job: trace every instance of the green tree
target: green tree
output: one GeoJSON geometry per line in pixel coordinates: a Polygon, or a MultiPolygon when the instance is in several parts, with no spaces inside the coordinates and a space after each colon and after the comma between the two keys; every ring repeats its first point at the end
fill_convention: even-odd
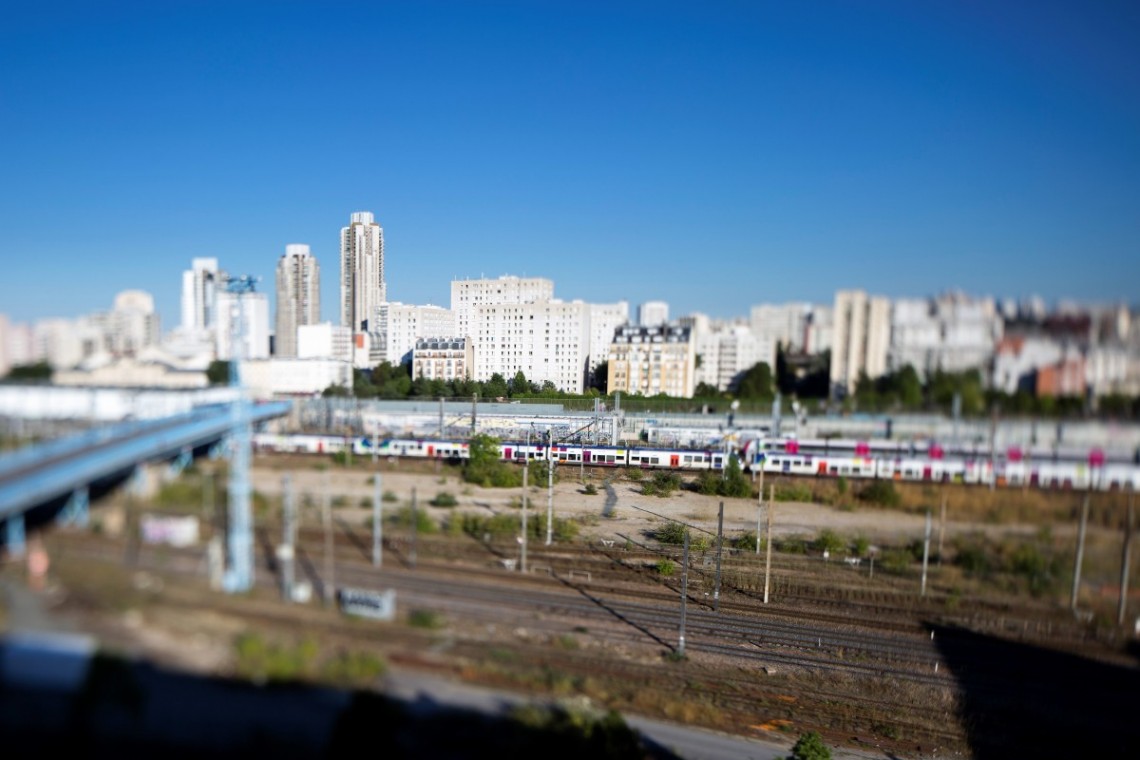
{"type": "Polygon", "coordinates": [[[608,388],[608,360],[599,363],[593,372],[590,387],[596,390],[602,395],[606,395],[608,388]]]}
{"type": "Polygon", "coordinates": [[[515,487],[521,484],[521,472],[500,460],[499,439],[480,433],[469,440],[469,457],[464,470],[464,479],[468,482],[474,483],[487,487],[515,487]]]}
{"type": "Polygon", "coordinates": [[[791,760],[831,760],[831,751],[824,743],[821,736],[816,732],[812,731],[801,735],[792,750],[791,760]]]}
{"type": "Polygon", "coordinates": [[[502,375],[498,373],[494,373],[488,381],[484,385],[481,397],[491,400],[508,396],[508,389],[506,381],[502,375]]]}
{"type": "Polygon", "coordinates": [[[745,372],[737,386],[737,394],[740,398],[755,399],[773,399],[773,378],[770,366],[765,362],[760,362],[745,372]]]}
{"type": "Polygon", "coordinates": [[[716,387],[707,383],[702,382],[697,384],[694,393],[694,398],[717,398],[722,395],[716,387]]]}
{"type": "Polygon", "coordinates": [[[211,361],[206,371],[207,378],[210,385],[227,385],[229,381],[230,362],[226,361],[215,360],[211,361]]]}
{"type": "Polygon", "coordinates": [[[512,379],[509,384],[509,391],[511,396],[517,396],[531,393],[533,389],[522,370],[518,370],[512,379]]]}

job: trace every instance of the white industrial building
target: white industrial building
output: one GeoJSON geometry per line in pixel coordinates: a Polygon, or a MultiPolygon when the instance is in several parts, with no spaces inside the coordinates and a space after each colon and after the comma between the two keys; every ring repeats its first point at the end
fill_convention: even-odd
{"type": "Polygon", "coordinates": [[[267,399],[279,396],[317,396],[333,384],[351,388],[353,380],[353,368],[350,362],[332,359],[275,358],[241,362],[242,379],[253,399],[267,399]]]}
{"type": "Polygon", "coordinates": [[[700,356],[700,366],[695,368],[695,382],[708,384],[722,391],[733,389],[742,375],[757,364],[766,363],[775,375],[776,344],[770,336],[759,337],[753,334],[748,325],[697,319],[693,332],[696,355],[700,356]]]}
{"type": "Polygon", "coordinates": [[[297,345],[296,358],[307,359],[334,359],[342,361],[353,361],[353,335],[350,328],[328,322],[299,326],[297,330],[297,345]]]}

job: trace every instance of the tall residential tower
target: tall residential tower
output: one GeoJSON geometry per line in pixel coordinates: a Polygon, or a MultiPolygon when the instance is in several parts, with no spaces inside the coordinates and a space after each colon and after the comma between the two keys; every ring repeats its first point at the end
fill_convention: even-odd
{"type": "Polygon", "coordinates": [[[320,318],[319,271],[317,260],[311,255],[309,246],[301,244],[287,244],[285,253],[279,260],[276,273],[277,299],[275,352],[278,357],[297,357],[297,333],[299,326],[319,324],[320,318]]]}
{"type": "Polygon", "coordinates": [[[384,254],[383,229],[375,222],[372,212],[356,212],[351,215],[350,225],[341,229],[341,249],[341,325],[350,327],[354,332],[375,332],[378,307],[387,300],[384,274],[384,254]]]}

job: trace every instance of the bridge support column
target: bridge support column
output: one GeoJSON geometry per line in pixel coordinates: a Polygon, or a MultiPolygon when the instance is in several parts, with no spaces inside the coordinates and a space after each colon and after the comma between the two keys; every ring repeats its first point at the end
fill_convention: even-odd
{"type": "Polygon", "coordinates": [[[180,453],[170,464],[167,475],[169,479],[175,479],[191,464],[193,460],[191,449],[183,449],[180,453]]]}
{"type": "Polygon", "coordinates": [[[23,558],[26,554],[25,520],[23,514],[10,516],[4,523],[5,537],[5,547],[8,558],[23,558]]]}
{"type": "Polygon", "coordinates": [[[217,461],[225,456],[226,438],[222,438],[207,448],[207,456],[210,461],[217,461]]]}
{"type": "Polygon", "coordinates": [[[74,525],[81,528],[87,528],[89,521],[89,509],[90,503],[89,490],[86,486],[72,492],[66,504],[57,517],[57,522],[64,525],[74,525]]]}

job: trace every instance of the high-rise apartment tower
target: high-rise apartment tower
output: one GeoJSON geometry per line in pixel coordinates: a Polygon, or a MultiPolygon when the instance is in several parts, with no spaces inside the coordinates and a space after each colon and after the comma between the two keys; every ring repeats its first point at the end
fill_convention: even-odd
{"type": "Polygon", "coordinates": [[[298,244],[288,244],[284,255],[279,259],[276,276],[277,294],[276,333],[275,344],[277,357],[297,357],[297,333],[299,326],[319,324],[320,318],[319,266],[308,245],[298,244]]]}
{"type": "Polygon", "coordinates": [[[352,328],[353,332],[374,332],[377,313],[380,304],[386,302],[386,288],[384,276],[384,253],[383,230],[375,221],[372,212],[356,212],[351,215],[350,224],[342,229],[340,238],[341,262],[340,292],[341,298],[341,324],[352,328]]]}

